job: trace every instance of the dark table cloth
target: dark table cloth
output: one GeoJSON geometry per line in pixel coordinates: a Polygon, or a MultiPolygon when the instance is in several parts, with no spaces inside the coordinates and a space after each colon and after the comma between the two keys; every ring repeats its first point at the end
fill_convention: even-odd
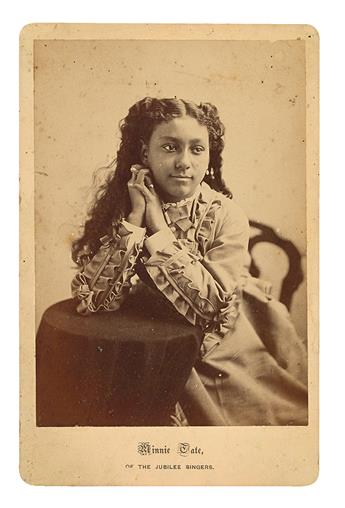
{"type": "Polygon", "coordinates": [[[47,309],[42,318],[36,338],[36,413],[38,426],[69,426],[170,425],[170,416],[187,380],[196,359],[202,338],[201,330],[191,325],[150,290],[131,295],[119,311],[94,314],[88,317],[80,316],[76,311],[76,301],[70,299],[58,303],[47,309]]]}

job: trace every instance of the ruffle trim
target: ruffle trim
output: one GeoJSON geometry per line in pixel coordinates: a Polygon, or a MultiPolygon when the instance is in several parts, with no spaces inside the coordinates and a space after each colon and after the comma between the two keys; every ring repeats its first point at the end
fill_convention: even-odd
{"type": "Polygon", "coordinates": [[[190,304],[178,291],[168,280],[164,274],[158,267],[147,267],[147,270],[149,273],[156,286],[165,297],[173,304],[177,311],[187,319],[191,324],[196,325],[196,314],[190,304]]]}
{"type": "Polygon", "coordinates": [[[162,203],[162,209],[167,210],[171,208],[179,208],[194,201],[194,199],[197,199],[200,194],[202,187],[200,184],[193,195],[187,198],[181,200],[177,202],[170,202],[162,203]]]}
{"type": "Polygon", "coordinates": [[[226,300],[225,305],[219,310],[215,319],[216,325],[214,331],[218,332],[223,336],[230,331],[234,329],[240,311],[239,310],[241,299],[241,293],[239,289],[236,289],[226,300]]]}
{"type": "Polygon", "coordinates": [[[134,273],[134,268],[136,260],[141,250],[142,243],[134,243],[132,249],[134,250],[129,255],[124,269],[122,269],[126,255],[128,254],[128,246],[130,239],[131,233],[126,231],[124,236],[117,234],[113,237],[108,235],[101,238],[102,245],[94,257],[86,267],[83,272],[76,275],[72,282],[72,295],[77,297],[81,301],[77,308],[78,312],[85,315],[100,310],[110,311],[118,309],[125,295],[129,290],[131,286],[130,279],[134,273]]]}
{"type": "Polygon", "coordinates": [[[238,290],[230,295],[226,295],[221,303],[221,307],[218,311],[209,299],[205,296],[201,294],[200,289],[193,286],[193,281],[183,273],[183,267],[179,273],[183,274],[184,281],[182,285],[180,279],[177,283],[175,280],[171,281],[164,272],[157,266],[146,267],[150,275],[156,286],[174,306],[178,312],[194,325],[198,324],[205,330],[219,332],[222,336],[230,330],[234,328],[239,312],[240,296],[238,290]],[[184,293],[182,296],[179,290],[184,293]]]}
{"type": "MultiPolygon", "coordinates": [[[[199,246],[202,256],[204,257],[207,251],[206,247],[209,240],[211,231],[214,226],[216,218],[216,213],[222,205],[221,200],[217,199],[212,202],[212,204],[204,217],[205,218],[201,219],[201,224],[197,228],[196,236],[196,240],[199,246]]],[[[198,215],[198,209],[197,212],[197,222],[199,222],[202,214],[202,210],[199,211],[199,218],[198,215]]]]}
{"type": "Polygon", "coordinates": [[[209,317],[214,315],[217,311],[216,307],[212,303],[207,296],[202,294],[200,288],[196,287],[194,282],[192,278],[187,275],[184,270],[184,265],[179,265],[176,261],[167,268],[167,272],[173,279],[178,287],[181,288],[182,292],[187,295],[190,300],[203,315],[203,317],[209,318],[209,317]]]}
{"type": "Polygon", "coordinates": [[[169,207],[164,212],[169,226],[177,226],[184,234],[186,239],[189,243],[191,249],[193,243],[195,246],[194,250],[200,249],[199,257],[204,257],[207,251],[206,247],[213,227],[215,223],[217,210],[222,207],[222,202],[214,191],[212,191],[207,185],[202,185],[200,194],[196,204],[195,215],[192,222],[190,218],[192,203],[190,202],[185,203],[181,202],[178,207],[169,207]],[[205,215],[205,209],[210,206],[205,215]]]}
{"type": "MultiPolygon", "coordinates": [[[[173,243],[174,247],[178,247],[181,252],[157,252],[158,258],[145,266],[157,287],[182,315],[186,317],[191,324],[201,324],[205,330],[213,331],[223,336],[230,330],[234,328],[239,312],[239,305],[241,297],[239,289],[230,294],[220,292],[215,306],[206,296],[201,293],[200,288],[196,287],[191,278],[186,275],[185,269],[188,265],[201,261],[207,252],[206,247],[216,220],[216,213],[222,205],[222,201],[214,195],[210,189],[206,189],[207,193],[205,200],[200,197],[196,209],[194,223],[187,233],[187,237],[184,241],[187,252],[183,252],[184,250],[180,244],[181,240],[173,243]],[[212,203],[205,214],[205,210],[211,199],[212,203]],[[197,251],[194,255],[192,251],[194,245],[197,251]]],[[[184,219],[189,211],[187,205],[183,205],[180,209],[180,218],[184,219]]],[[[173,215],[170,219],[177,225],[177,221],[173,221],[173,215]]]]}

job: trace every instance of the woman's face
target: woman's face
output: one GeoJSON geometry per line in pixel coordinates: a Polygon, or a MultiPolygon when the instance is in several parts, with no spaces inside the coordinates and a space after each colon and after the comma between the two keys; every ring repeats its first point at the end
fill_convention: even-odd
{"type": "Polygon", "coordinates": [[[160,124],[154,129],[148,145],[143,146],[144,163],[149,167],[153,176],[155,187],[163,200],[172,202],[184,199],[193,195],[197,187],[203,179],[209,164],[209,137],[207,128],[199,124],[197,120],[189,116],[184,116],[160,124]]]}

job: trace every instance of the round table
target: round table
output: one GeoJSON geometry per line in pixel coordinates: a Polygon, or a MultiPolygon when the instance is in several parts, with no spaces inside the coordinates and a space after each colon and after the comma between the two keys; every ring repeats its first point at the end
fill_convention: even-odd
{"type": "Polygon", "coordinates": [[[170,416],[195,363],[202,339],[201,329],[191,325],[164,301],[151,290],[131,295],[119,311],[95,313],[85,318],[76,312],[77,301],[70,299],[57,303],[46,310],[41,320],[36,339],[36,406],[37,426],[151,426],[171,424],[170,416]]]}

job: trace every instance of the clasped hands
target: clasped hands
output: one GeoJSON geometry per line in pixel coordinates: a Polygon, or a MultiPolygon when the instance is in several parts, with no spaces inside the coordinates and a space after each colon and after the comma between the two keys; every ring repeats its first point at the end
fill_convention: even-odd
{"type": "Polygon", "coordinates": [[[138,226],[145,227],[148,229],[149,234],[153,234],[163,229],[167,226],[162,210],[161,201],[154,187],[154,186],[150,170],[138,164],[131,166],[132,175],[127,185],[131,203],[131,211],[127,218],[128,222],[138,226]]]}

